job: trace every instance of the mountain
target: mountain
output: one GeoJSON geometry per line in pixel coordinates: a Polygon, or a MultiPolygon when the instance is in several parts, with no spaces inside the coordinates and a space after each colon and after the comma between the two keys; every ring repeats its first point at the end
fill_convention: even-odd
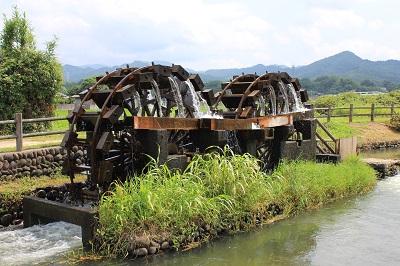
{"type": "MultiPolygon", "coordinates": [[[[280,65],[267,65],[259,64],[249,67],[225,69],[211,69],[204,71],[197,71],[190,69],[185,69],[191,73],[198,73],[204,82],[216,80],[226,81],[237,75],[244,73],[257,73],[260,75],[266,72],[286,72],[290,75],[300,78],[308,78],[313,79],[319,76],[329,75],[338,76],[342,78],[350,78],[358,82],[368,79],[374,82],[380,83],[385,80],[389,80],[396,84],[400,83],[400,61],[396,60],[378,61],[373,61],[362,59],[350,51],[345,51],[335,55],[322,59],[308,65],[292,68],[280,65]]],[[[69,65],[64,65],[64,77],[65,81],[79,81],[82,79],[93,76],[103,75],[106,71],[111,72],[117,68],[126,67],[126,65],[109,67],[99,66],[101,68],[90,67],[90,65],[81,67],[69,65]]],[[[134,61],[128,65],[132,67],[143,67],[151,64],[150,62],[134,61]]],[[[155,64],[171,65],[171,63],[163,61],[155,61],[155,64]]]]}
{"type": "Polygon", "coordinates": [[[374,82],[380,83],[385,80],[389,80],[395,83],[400,83],[400,61],[398,60],[377,61],[373,61],[362,59],[350,51],[345,51],[340,53],[317,61],[306,66],[300,67],[295,69],[295,76],[301,78],[305,77],[313,79],[319,76],[329,75],[338,76],[342,78],[349,78],[359,82],[368,79],[374,82]]]}
{"type": "Polygon", "coordinates": [[[243,73],[255,73],[262,74],[266,73],[266,71],[270,72],[274,72],[283,71],[289,67],[280,66],[276,65],[270,65],[266,66],[261,64],[257,64],[257,65],[249,67],[244,68],[224,69],[213,69],[207,70],[203,72],[199,72],[199,74],[204,82],[215,80],[228,81],[226,80],[232,79],[232,77],[236,75],[240,75],[243,73]]]}

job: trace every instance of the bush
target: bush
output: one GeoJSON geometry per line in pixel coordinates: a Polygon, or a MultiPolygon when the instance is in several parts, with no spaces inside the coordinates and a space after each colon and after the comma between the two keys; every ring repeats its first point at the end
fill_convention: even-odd
{"type": "MultiPolygon", "coordinates": [[[[55,55],[56,39],[47,43],[47,47],[45,51],[37,50],[33,33],[25,14],[20,14],[16,6],[11,19],[4,18],[4,27],[0,37],[0,46],[1,50],[0,57],[0,120],[10,120],[15,118],[15,113],[23,113],[23,117],[28,119],[30,118],[49,117],[53,116],[57,94],[62,90],[62,67],[55,55]]],[[[43,123],[39,124],[28,124],[23,130],[30,131],[41,130],[44,128],[49,127],[50,123],[43,123]]],[[[0,127],[0,133],[5,134],[10,128],[0,127]]]]}

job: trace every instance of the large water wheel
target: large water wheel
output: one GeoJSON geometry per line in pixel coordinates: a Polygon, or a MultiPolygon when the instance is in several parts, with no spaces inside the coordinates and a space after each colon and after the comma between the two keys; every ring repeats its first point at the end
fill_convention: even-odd
{"type": "MultiPolygon", "coordinates": [[[[222,84],[222,91],[218,93],[217,98],[214,104],[214,111],[221,109],[221,102],[225,108],[222,113],[224,118],[229,118],[240,119],[281,115],[300,111],[302,105],[302,101],[306,102],[308,99],[305,95],[304,89],[302,90],[297,78],[291,78],[286,72],[278,73],[267,73],[262,75],[252,74],[243,74],[240,76],[236,76],[229,82],[222,84]]],[[[271,169],[274,165],[272,158],[273,144],[270,138],[264,139],[260,138],[258,142],[255,156],[263,162],[263,170],[271,169]]],[[[232,143],[235,150],[243,150],[239,147],[249,139],[238,139],[240,140],[232,143]]],[[[268,136],[268,134],[261,134],[261,136],[268,136]]],[[[231,136],[230,139],[237,139],[231,136]]]]}
{"type": "MultiPolygon", "coordinates": [[[[178,117],[194,117],[195,106],[190,105],[193,101],[185,101],[185,97],[197,97],[197,91],[201,91],[203,84],[197,75],[191,75],[180,66],[153,65],[142,68],[129,68],[119,69],[102,77],[98,78],[96,84],[86,91],[80,93],[81,104],[74,109],[68,117],[70,124],[69,130],[65,135],[62,145],[67,148],[67,158],[64,163],[64,172],[68,173],[72,183],[76,173],[87,174],[93,185],[102,185],[107,184],[116,179],[124,180],[128,175],[142,170],[147,160],[146,153],[146,145],[138,136],[138,132],[134,129],[133,116],[178,117]],[[77,146],[83,147],[86,152],[86,161],[78,160],[74,154],[77,146]],[[94,112],[86,106],[93,101],[97,108],[94,112]]],[[[177,146],[170,150],[178,150],[179,145],[184,145],[187,141],[187,132],[180,130],[168,131],[170,146],[177,146]]]]}

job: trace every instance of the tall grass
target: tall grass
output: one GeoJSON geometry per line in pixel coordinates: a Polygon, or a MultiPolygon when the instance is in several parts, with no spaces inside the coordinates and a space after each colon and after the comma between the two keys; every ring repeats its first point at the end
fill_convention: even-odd
{"type": "Polygon", "coordinates": [[[165,165],[159,167],[154,159],[151,163],[149,171],[139,176],[135,176],[125,183],[114,183],[114,190],[103,196],[99,206],[99,215],[95,241],[97,247],[108,254],[120,255],[127,254],[130,236],[145,235],[153,239],[163,238],[174,242],[176,249],[182,244],[182,239],[199,230],[200,225],[206,223],[212,228],[222,228],[230,231],[247,230],[260,222],[265,222],[280,214],[284,217],[291,215],[300,210],[314,207],[337,198],[366,191],[372,188],[377,180],[372,169],[355,158],[340,164],[317,164],[313,162],[284,162],[270,176],[260,171],[257,159],[249,155],[235,155],[228,148],[220,152],[195,157],[183,173],[169,170],[165,165]]]}

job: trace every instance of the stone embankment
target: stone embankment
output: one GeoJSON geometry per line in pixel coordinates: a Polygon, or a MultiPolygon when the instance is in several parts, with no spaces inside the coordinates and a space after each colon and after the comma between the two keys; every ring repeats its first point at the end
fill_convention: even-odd
{"type": "Polygon", "coordinates": [[[378,173],[378,177],[380,178],[384,178],[388,176],[393,176],[399,173],[400,162],[399,160],[389,159],[369,158],[363,158],[362,161],[363,161],[375,169],[378,173]]]}
{"type": "MultiPolygon", "coordinates": [[[[21,152],[16,152],[0,153],[0,182],[11,181],[26,176],[37,177],[44,176],[48,176],[55,172],[59,171],[67,154],[66,150],[61,147],[50,147],[41,149],[29,150],[21,152]]],[[[22,203],[15,203],[3,202],[0,194],[0,228],[19,224],[22,222],[23,214],[23,208],[22,203]]],[[[54,199],[62,197],[66,192],[65,188],[56,188],[48,187],[42,189],[41,196],[45,192],[48,199],[54,199]]],[[[75,147],[72,149],[71,158],[77,160],[84,161],[86,157],[85,153],[80,147],[75,147]]],[[[36,190],[31,192],[34,194],[39,191],[36,190]]]]}
{"type": "Polygon", "coordinates": [[[400,148],[400,142],[398,141],[377,141],[379,142],[374,142],[363,144],[362,144],[356,148],[360,151],[365,150],[372,150],[388,148],[400,148]]]}
{"type": "MultiPolygon", "coordinates": [[[[0,153],[0,181],[7,181],[24,176],[30,176],[37,177],[51,174],[61,167],[67,154],[66,150],[61,147],[49,147],[51,148],[38,149],[19,152],[0,153]]],[[[76,159],[79,159],[85,156],[84,151],[77,147],[74,148],[71,156],[76,159]]]]}

